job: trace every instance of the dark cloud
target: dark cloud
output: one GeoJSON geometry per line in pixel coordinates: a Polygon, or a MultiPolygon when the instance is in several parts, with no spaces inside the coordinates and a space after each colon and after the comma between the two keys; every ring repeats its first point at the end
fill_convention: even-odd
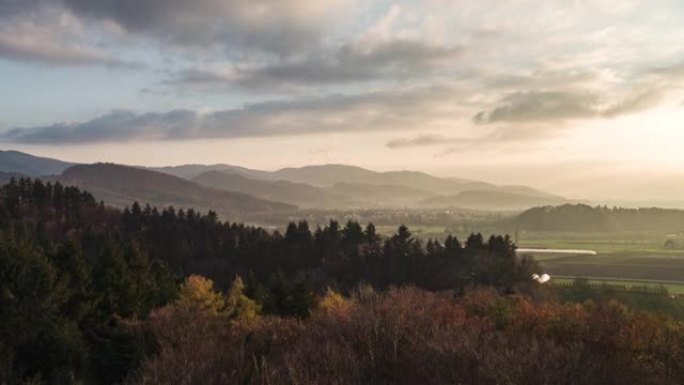
{"type": "Polygon", "coordinates": [[[417,41],[403,40],[395,40],[375,44],[369,47],[346,45],[331,52],[327,52],[303,59],[281,61],[265,66],[255,68],[238,70],[230,76],[215,72],[193,69],[181,72],[177,78],[167,82],[172,85],[197,86],[206,88],[228,86],[239,86],[247,88],[267,88],[288,85],[320,85],[367,81],[400,80],[425,76],[432,74],[434,69],[462,53],[462,47],[444,47],[432,45],[417,41]]]}
{"type": "Polygon", "coordinates": [[[673,63],[673,64],[651,68],[645,73],[648,75],[657,75],[665,77],[667,79],[680,80],[684,79],[684,61],[673,63]]]}
{"type": "Polygon", "coordinates": [[[276,101],[253,104],[240,108],[201,114],[186,110],[179,110],[163,113],[137,113],[130,111],[115,111],[87,122],[73,123],[59,123],[46,126],[12,129],[0,135],[0,141],[19,143],[81,143],[141,140],[178,140],[202,138],[224,138],[299,135],[322,133],[379,130],[409,129],[417,127],[429,117],[448,117],[452,112],[444,107],[458,102],[447,98],[449,90],[429,88],[370,93],[358,95],[333,95],[310,99],[276,101]]]}
{"type": "Polygon", "coordinates": [[[12,16],[34,10],[39,7],[45,5],[57,4],[60,2],[57,0],[0,0],[0,16],[7,17],[12,16]]]}
{"type": "Polygon", "coordinates": [[[518,143],[530,143],[558,135],[566,130],[562,127],[556,127],[550,130],[548,126],[538,125],[517,125],[506,127],[498,127],[475,136],[459,137],[439,135],[437,134],[423,134],[409,138],[400,138],[388,141],[385,146],[391,149],[398,149],[414,147],[431,147],[443,145],[448,145],[449,147],[444,154],[486,146],[491,146],[492,142],[498,145],[506,145],[518,143]]]}
{"type": "Polygon", "coordinates": [[[135,139],[170,137],[177,135],[184,135],[188,131],[193,129],[197,120],[197,116],[195,112],[184,110],[177,110],[165,113],[151,113],[137,114],[131,111],[115,110],[108,114],[86,122],[78,123],[58,123],[47,126],[28,128],[16,128],[2,134],[1,139],[9,142],[47,144],[64,143],[84,143],[110,141],[123,141],[135,139]]]}
{"type": "Polygon", "coordinates": [[[113,22],[129,34],[155,39],[165,45],[188,47],[224,57],[241,57],[246,52],[259,52],[281,56],[287,56],[294,52],[308,51],[317,46],[328,17],[342,9],[347,0],[323,0],[307,4],[294,0],[76,0],[0,0],[0,19],[22,18],[45,9],[67,11],[80,19],[95,23],[113,22]]]}
{"type": "Polygon", "coordinates": [[[643,92],[637,93],[611,105],[602,111],[602,116],[608,118],[616,117],[617,116],[642,111],[657,105],[662,101],[664,95],[662,90],[656,89],[650,89],[643,92]]]}
{"type": "Polygon", "coordinates": [[[511,94],[502,99],[498,106],[488,111],[482,111],[476,114],[473,119],[475,123],[481,124],[501,122],[522,122],[556,121],[572,119],[589,118],[598,116],[597,97],[588,93],[555,91],[553,92],[523,92],[511,94]]]}
{"type": "Polygon", "coordinates": [[[601,74],[593,70],[589,70],[573,68],[572,69],[558,70],[532,71],[526,72],[522,74],[508,73],[499,74],[493,73],[482,73],[481,75],[484,79],[485,84],[488,88],[504,90],[519,90],[523,89],[527,91],[557,89],[564,89],[568,87],[577,88],[583,86],[590,86],[600,81],[601,74]]]}
{"type": "Polygon", "coordinates": [[[229,55],[236,46],[246,50],[264,51],[284,55],[295,49],[300,49],[316,43],[319,36],[316,31],[327,12],[326,5],[330,5],[330,1],[316,2],[316,5],[306,5],[294,0],[263,0],[257,1],[245,0],[63,0],[65,5],[76,14],[85,17],[113,21],[132,33],[149,35],[168,43],[205,49],[219,48],[229,55]]]}
{"type": "Polygon", "coordinates": [[[567,91],[535,92],[522,92],[509,94],[500,101],[498,106],[490,110],[481,111],[473,117],[473,121],[478,124],[501,123],[533,123],[556,122],[579,119],[610,118],[641,111],[657,105],[662,99],[664,91],[658,87],[639,92],[633,92],[616,101],[607,96],[600,96],[596,93],[567,91]]]}

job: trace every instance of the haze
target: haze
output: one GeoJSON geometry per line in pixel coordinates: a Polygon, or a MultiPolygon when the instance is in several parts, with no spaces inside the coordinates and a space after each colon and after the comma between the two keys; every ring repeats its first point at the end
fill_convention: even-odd
{"type": "Polygon", "coordinates": [[[512,1],[381,1],[323,0],[304,6],[298,1],[201,0],[192,2],[152,0],[50,0],[34,1],[0,0],[0,147],[77,162],[109,161],[126,164],[157,166],[190,163],[225,163],[264,169],[327,163],[343,163],[381,170],[408,169],[506,184],[525,184],[573,198],[601,200],[675,200],[684,194],[683,162],[684,82],[684,5],[680,0],[512,1]]]}

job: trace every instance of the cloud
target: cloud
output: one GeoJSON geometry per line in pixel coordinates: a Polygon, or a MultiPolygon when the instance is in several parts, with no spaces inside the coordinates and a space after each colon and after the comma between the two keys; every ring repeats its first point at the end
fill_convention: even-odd
{"type": "Polygon", "coordinates": [[[45,126],[12,129],[0,134],[0,141],[16,143],[32,143],[39,144],[114,142],[137,140],[184,140],[200,138],[229,138],[304,135],[337,132],[366,132],[370,130],[404,130],[419,127],[430,127],[433,123],[425,123],[428,116],[436,122],[452,119],[459,110],[458,96],[448,89],[428,88],[369,93],[354,95],[330,95],[321,97],[256,103],[239,108],[206,113],[200,113],[188,110],[177,110],[161,113],[140,113],[124,110],[117,110],[89,121],[72,123],[58,123],[45,126]]]}
{"type": "Polygon", "coordinates": [[[333,15],[337,16],[348,2],[344,0],[324,0],[306,4],[295,0],[263,1],[239,0],[64,0],[64,4],[71,10],[82,17],[114,21],[131,33],[147,35],[171,44],[206,49],[223,49],[227,54],[232,48],[239,47],[243,50],[263,51],[285,55],[289,52],[315,43],[319,36],[316,31],[325,25],[326,20],[333,15]]]}
{"type": "Polygon", "coordinates": [[[259,60],[317,50],[324,30],[331,17],[342,16],[352,0],[321,0],[308,5],[295,0],[262,1],[237,0],[0,0],[0,32],[3,38],[1,56],[15,60],[38,61],[49,64],[68,65],[97,63],[118,64],[114,59],[122,49],[159,47],[175,58],[187,52],[193,52],[198,60],[239,59],[253,60],[262,55],[259,60]],[[64,21],[66,15],[71,23],[79,23],[85,28],[76,35],[64,21]],[[123,35],[127,38],[121,47],[112,47],[110,43],[123,35]],[[17,26],[32,23],[33,34],[27,28],[17,32],[17,26]]]}
{"type": "Polygon", "coordinates": [[[684,81],[684,61],[679,61],[679,62],[668,65],[651,68],[647,71],[646,70],[646,75],[656,76],[661,78],[667,81],[674,82],[680,82],[684,81]]]}
{"type": "Polygon", "coordinates": [[[218,71],[191,69],[180,72],[175,78],[165,82],[171,85],[222,89],[226,87],[238,87],[260,89],[276,88],[289,85],[300,86],[309,86],[371,81],[396,81],[429,76],[436,70],[461,54],[463,49],[459,47],[448,47],[432,45],[424,42],[407,40],[391,40],[377,43],[367,47],[356,45],[345,45],[332,51],[325,51],[302,59],[278,61],[267,65],[241,69],[229,68],[218,71]]]}
{"type": "Polygon", "coordinates": [[[661,102],[664,96],[662,90],[656,89],[651,89],[631,95],[607,107],[601,112],[603,117],[610,118],[626,114],[634,113],[648,109],[657,105],[661,102]]]}
{"type": "MultiPolygon", "coordinates": [[[[7,8],[9,12],[18,13],[23,17],[0,17],[0,57],[11,60],[63,66],[73,66],[98,64],[112,66],[125,66],[132,67],[136,65],[117,58],[110,52],[98,46],[93,38],[96,34],[94,30],[88,31],[81,21],[69,13],[53,7],[43,7],[24,15],[18,7],[19,2],[11,2],[0,5],[0,9],[7,8]]],[[[33,4],[40,4],[36,0],[33,4]]]]}
{"type": "Polygon", "coordinates": [[[7,142],[44,144],[65,143],[85,143],[111,141],[125,141],[135,139],[153,139],[178,135],[192,129],[196,125],[197,117],[196,112],[185,110],[176,110],[165,113],[151,113],[137,114],[131,111],[121,110],[115,110],[110,113],[86,122],[78,123],[58,123],[47,126],[28,128],[16,128],[3,133],[0,137],[7,142]]]}
{"type": "MultiPolygon", "coordinates": [[[[672,87],[664,82],[683,73],[679,64],[640,74],[639,68],[655,68],[647,63],[654,51],[667,53],[652,59],[654,63],[680,63],[674,51],[661,49],[667,39],[675,39],[676,34],[655,33],[670,25],[666,16],[648,13],[658,7],[628,7],[606,0],[595,6],[589,2],[550,1],[540,5],[528,0],[505,2],[491,0],[445,7],[444,1],[387,3],[328,0],[306,3],[289,0],[0,0],[0,58],[65,66],[94,65],[126,65],[122,58],[140,58],[154,68],[133,81],[120,83],[122,88],[134,85],[144,98],[139,112],[117,110],[89,121],[20,128],[5,132],[3,140],[33,143],[56,143],[288,135],[347,131],[432,129],[446,136],[427,134],[388,141],[387,148],[427,146],[448,142],[455,146],[472,143],[446,130],[453,128],[464,131],[476,122],[478,136],[494,130],[491,140],[507,140],[530,132],[557,131],[566,121],[610,118],[651,108],[666,100],[672,87]],[[226,99],[244,107],[208,113],[186,110],[143,112],[158,106],[217,105],[226,99]],[[622,17],[606,28],[605,18],[617,11],[621,15],[643,15],[643,33],[631,34],[633,23],[622,17]],[[218,92],[187,103],[182,97],[198,96],[184,91],[218,92]]],[[[120,95],[118,90],[104,89],[103,97],[120,95]]]]}
{"type": "Polygon", "coordinates": [[[467,141],[470,139],[460,139],[431,134],[424,134],[411,138],[402,138],[390,140],[386,143],[386,147],[392,149],[396,149],[414,147],[421,147],[441,145],[452,143],[458,141],[467,141]]]}
{"type": "Polygon", "coordinates": [[[36,62],[57,65],[71,66],[84,65],[101,64],[113,66],[135,66],[131,63],[127,63],[115,58],[108,53],[94,48],[76,44],[68,43],[62,44],[53,40],[41,38],[40,34],[6,34],[4,33],[0,35],[0,57],[17,61],[36,62]]]}
{"type": "Polygon", "coordinates": [[[570,120],[600,118],[611,118],[644,110],[657,105],[663,98],[664,90],[655,87],[645,91],[637,92],[633,91],[620,99],[587,91],[550,91],[518,92],[507,95],[493,109],[480,111],[472,118],[476,124],[505,123],[546,123],[561,122],[570,120]]]}
{"type": "Polygon", "coordinates": [[[546,139],[561,134],[568,129],[561,126],[551,128],[544,125],[515,125],[498,127],[484,131],[471,130],[470,135],[458,136],[447,136],[439,134],[422,134],[408,138],[399,138],[388,141],[386,147],[392,149],[400,149],[418,147],[428,147],[445,146],[448,148],[440,155],[443,155],[486,147],[491,150],[498,150],[502,148],[508,148],[512,145],[516,146],[522,144],[528,147],[534,142],[541,142],[546,139]]]}
{"type": "Polygon", "coordinates": [[[598,101],[595,95],[588,93],[557,91],[547,92],[519,92],[510,94],[501,100],[498,106],[488,111],[481,111],[472,118],[476,124],[483,124],[501,122],[521,122],[558,121],[562,120],[593,117],[597,115],[597,105],[598,101]]]}
{"type": "Polygon", "coordinates": [[[55,1],[51,0],[0,0],[0,15],[7,16],[12,16],[36,9],[42,5],[46,4],[55,3],[55,1]]]}

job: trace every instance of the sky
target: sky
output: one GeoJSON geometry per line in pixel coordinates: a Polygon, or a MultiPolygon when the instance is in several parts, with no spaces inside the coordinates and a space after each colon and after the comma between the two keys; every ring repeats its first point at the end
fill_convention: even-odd
{"type": "Polygon", "coordinates": [[[0,147],[78,162],[104,161],[153,166],[193,163],[225,163],[264,169],[340,162],[380,170],[408,169],[506,184],[526,184],[570,197],[603,200],[655,199],[684,201],[684,2],[677,0],[429,0],[419,1],[295,0],[0,0],[0,147]]]}

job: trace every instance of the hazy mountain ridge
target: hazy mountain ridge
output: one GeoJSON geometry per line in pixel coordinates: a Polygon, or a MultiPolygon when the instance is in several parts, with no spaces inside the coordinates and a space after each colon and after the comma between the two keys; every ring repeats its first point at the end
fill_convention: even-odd
{"type": "Polygon", "coordinates": [[[250,178],[243,175],[224,171],[207,171],[193,178],[193,181],[203,186],[222,190],[246,193],[264,199],[274,200],[306,207],[327,207],[331,203],[338,202],[345,199],[345,197],[332,191],[302,183],[297,183],[281,180],[267,180],[250,178]]]}
{"type": "Polygon", "coordinates": [[[218,171],[230,174],[234,174],[246,176],[253,178],[264,179],[268,179],[271,173],[267,171],[256,170],[243,167],[225,164],[202,165],[200,164],[189,164],[185,165],[160,167],[152,167],[147,169],[172,175],[191,180],[204,173],[218,171]]]}
{"type": "Polygon", "coordinates": [[[320,187],[307,184],[280,180],[262,180],[249,178],[245,176],[221,171],[208,171],[197,176],[192,180],[203,186],[231,191],[243,192],[260,198],[285,202],[305,208],[339,208],[362,207],[399,207],[408,205],[414,206],[417,201],[434,195],[428,192],[404,186],[390,185],[379,185],[345,182],[339,182],[327,187],[320,187]]]}
{"type": "Polygon", "coordinates": [[[521,210],[535,206],[556,205],[569,202],[566,199],[558,197],[547,197],[504,191],[498,191],[466,190],[454,195],[448,196],[443,196],[431,198],[421,201],[420,205],[424,207],[437,207],[441,208],[446,207],[461,208],[465,207],[483,209],[487,208],[491,209],[508,210],[521,210]]]}
{"type": "Polygon", "coordinates": [[[231,166],[223,165],[223,171],[213,171],[202,174],[194,179],[201,184],[230,191],[240,191],[264,198],[280,200],[304,207],[329,208],[366,207],[425,207],[434,208],[455,207],[464,208],[517,210],[542,205],[567,203],[567,199],[526,186],[499,186],[484,182],[455,178],[441,178],[425,173],[413,171],[400,171],[378,172],[353,166],[331,164],[282,169],[273,172],[249,170],[250,175],[243,171],[239,171],[231,177],[225,176],[232,173],[231,166]],[[298,196],[293,189],[295,185],[301,190],[306,190],[308,196],[298,196]],[[249,179],[253,189],[245,187],[249,179]],[[285,181],[291,185],[277,184],[285,181]]]}
{"type": "Polygon", "coordinates": [[[56,179],[66,184],[75,185],[88,190],[97,198],[117,207],[129,205],[134,201],[145,203],[162,207],[171,206],[178,208],[192,208],[205,211],[213,209],[223,216],[233,216],[247,213],[264,212],[283,210],[293,210],[297,207],[288,204],[260,199],[244,193],[219,190],[203,187],[196,183],[171,175],[135,167],[125,166],[108,163],[98,163],[90,165],[77,165],[66,170],[56,179]]]}
{"type": "Polygon", "coordinates": [[[11,174],[17,174],[35,177],[36,176],[55,175],[59,174],[76,163],[73,163],[45,157],[40,157],[17,151],[9,150],[4,151],[0,150],[0,172],[11,174]]]}
{"type": "Polygon", "coordinates": [[[2,151],[0,158],[0,178],[8,179],[14,176],[45,176],[65,174],[57,178],[84,187],[114,205],[129,204],[132,199],[161,205],[215,207],[228,213],[295,209],[292,205],[304,208],[445,208],[450,207],[498,210],[524,209],[535,206],[568,203],[567,199],[526,186],[498,186],[490,183],[453,177],[443,178],[421,172],[404,170],[379,172],[351,165],[330,164],[283,168],[275,171],[258,170],[227,164],[202,165],[198,164],[150,168],[108,164],[80,165],[14,151],[2,151]]]}

